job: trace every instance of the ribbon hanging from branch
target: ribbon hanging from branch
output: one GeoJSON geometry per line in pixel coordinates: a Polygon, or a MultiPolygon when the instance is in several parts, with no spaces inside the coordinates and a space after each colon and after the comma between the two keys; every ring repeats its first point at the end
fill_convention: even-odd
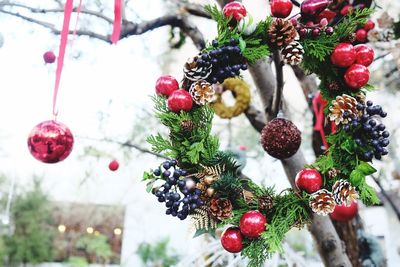
{"type": "MultiPolygon", "coordinates": [[[[323,145],[326,151],[329,147],[328,142],[327,144],[326,136],[324,128],[324,123],[325,119],[324,114],[324,110],[328,102],[324,99],[323,98],[319,90],[315,95],[312,101],[313,110],[316,118],[315,126],[314,127],[314,131],[318,131],[320,133],[323,145]]],[[[336,125],[333,121],[331,124],[331,133],[334,133],[336,129],[336,125]]]]}
{"type": "Polygon", "coordinates": [[[114,44],[116,44],[120,38],[121,27],[122,17],[122,5],[121,1],[123,0],[115,0],[114,5],[114,18],[113,31],[111,37],[111,42],[114,44]]]}

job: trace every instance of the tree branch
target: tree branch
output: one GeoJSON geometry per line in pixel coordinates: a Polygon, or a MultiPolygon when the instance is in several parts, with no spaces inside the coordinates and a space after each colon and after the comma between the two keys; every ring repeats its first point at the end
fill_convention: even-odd
{"type": "Polygon", "coordinates": [[[276,117],[278,113],[282,108],[282,93],[284,85],[283,72],[283,63],[282,61],[280,52],[278,50],[274,50],[273,54],[273,58],[276,72],[276,85],[275,96],[274,96],[272,105],[271,114],[272,117],[276,117]]]}

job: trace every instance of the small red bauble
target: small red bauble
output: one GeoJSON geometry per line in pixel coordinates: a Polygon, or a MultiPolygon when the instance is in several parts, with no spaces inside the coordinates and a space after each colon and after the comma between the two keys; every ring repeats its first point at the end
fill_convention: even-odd
{"type": "Polygon", "coordinates": [[[344,205],[346,204],[340,205],[336,205],[333,212],[330,215],[333,220],[338,221],[348,221],[354,218],[356,215],[358,211],[358,208],[357,201],[353,200],[349,206],[344,205]]]}
{"type": "Polygon", "coordinates": [[[45,121],[35,126],[30,133],[28,139],[28,146],[29,150],[33,157],[42,162],[47,163],[55,163],[63,160],[68,157],[71,152],[73,147],[74,139],[72,134],[68,127],[62,123],[52,120],[48,121],[45,121]]]}
{"type": "Polygon", "coordinates": [[[167,96],[171,95],[173,91],[175,91],[179,89],[179,85],[177,80],[172,76],[168,75],[164,75],[159,78],[158,79],[156,83],[156,92],[157,94],[161,94],[167,96]]]}
{"type": "Polygon", "coordinates": [[[293,8],[293,3],[290,1],[292,0],[271,0],[270,3],[271,12],[272,16],[280,18],[285,18],[289,16],[293,8]]]}
{"type": "Polygon", "coordinates": [[[370,47],[364,44],[359,44],[354,47],[356,51],[356,63],[359,64],[363,65],[367,67],[373,62],[374,58],[374,50],[370,47]]]}
{"type": "Polygon", "coordinates": [[[353,10],[353,6],[351,5],[347,5],[345,6],[341,9],[340,14],[343,16],[347,16],[349,12],[351,12],[353,10]]]}
{"type": "Polygon", "coordinates": [[[267,222],[265,216],[261,213],[259,211],[253,210],[254,211],[249,211],[243,214],[240,220],[240,222],[239,227],[241,232],[245,237],[250,238],[257,238],[265,231],[267,222]]]}
{"type": "Polygon", "coordinates": [[[372,30],[375,26],[375,24],[370,18],[366,23],[363,28],[367,31],[368,31],[372,30]]]}
{"type": "Polygon", "coordinates": [[[55,54],[51,51],[48,51],[44,53],[43,56],[44,61],[46,64],[50,64],[55,62],[56,58],[55,54]]]}
{"type": "Polygon", "coordinates": [[[295,180],[296,187],[300,190],[305,191],[310,194],[315,192],[322,188],[323,183],[323,179],[319,172],[314,169],[306,168],[297,173],[295,180]]]}
{"type": "Polygon", "coordinates": [[[331,62],[335,65],[341,67],[348,67],[352,65],[355,62],[356,58],[356,52],[352,44],[346,43],[340,43],[335,47],[333,52],[331,56],[331,62]]]}
{"type": "Polygon", "coordinates": [[[192,97],[188,91],[181,89],[174,91],[168,98],[167,102],[169,110],[173,112],[180,112],[181,110],[185,111],[189,111],[192,109],[193,103],[192,97]]]}
{"type": "Polygon", "coordinates": [[[356,39],[359,43],[363,43],[367,41],[367,35],[368,35],[366,30],[364,29],[358,29],[356,32],[356,39]]]}
{"type": "Polygon", "coordinates": [[[350,68],[349,67],[345,73],[344,78],[347,85],[353,89],[358,89],[364,86],[368,83],[370,75],[369,70],[364,65],[358,64],[354,64],[350,68]]]}
{"type": "Polygon", "coordinates": [[[221,243],[224,249],[229,252],[233,253],[237,253],[241,251],[243,247],[243,238],[239,228],[229,227],[231,228],[228,228],[222,233],[221,238],[221,243]]]}
{"type": "Polygon", "coordinates": [[[119,166],[119,164],[117,160],[112,160],[109,164],[109,166],[108,166],[111,171],[115,171],[118,170],[119,166]]]}
{"type": "Polygon", "coordinates": [[[230,17],[233,16],[233,18],[237,21],[241,20],[242,18],[246,16],[247,12],[246,9],[242,3],[235,1],[234,1],[225,5],[223,9],[223,12],[226,17],[230,17]]]}
{"type": "Polygon", "coordinates": [[[330,1],[328,0],[306,0],[302,2],[300,7],[301,11],[301,15],[305,17],[312,18],[316,16],[321,12],[329,5],[330,1]]]}

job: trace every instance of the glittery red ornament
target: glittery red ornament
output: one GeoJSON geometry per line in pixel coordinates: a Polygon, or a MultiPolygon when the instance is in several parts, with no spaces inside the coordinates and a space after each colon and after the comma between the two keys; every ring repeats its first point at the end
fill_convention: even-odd
{"type": "Polygon", "coordinates": [[[163,75],[165,76],[162,76],[157,80],[155,89],[157,94],[161,94],[167,96],[171,95],[173,91],[177,90],[179,89],[179,85],[177,80],[172,76],[168,75],[163,75]]]}
{"type": "Polygon", "coordinates": [[[270,3],[271,12],[272,16],[280,18],[285,18],[289,16],[291,12],[293,7],[293,2],[292,4],[291,0],[271,0],[270,3]]]}
{"type": "Polygon", "coordinates": [[[109,164],[109,166],[108,166],[111,171],[115,171],[118,170],[119,166],[119,164],[117,160],[112,160],[109,164]]]}
{"type": "Polygon", "coordinates": [[[367,40],[367,31],[364,29],[358,29],[356,32],[356,38],[357,42],[361,43],[365,43],[367,40]]]}
{"type": "Polygon", "coordinates": [[[358,209],[357,200],[356,202],[355,200],[351,202],[350,206],[346,206],[345,204],[341,205],[336,205],[333,212],[330,215],[333,220],[340,221],[348,221],[354,218],[356,215],[358,211],[358,209]]]}
{"type": "Polygon", "coordinates": [[[359,44],[354,47],[356,51],[356,63],[359,64],[363,65],[367,67],[373,62],[374,58],[374,50],[370,47],[364,44],[359,44]]]}
{"type": "Polygon", "coordinates": [[[250,238],[258,238],[265,230],[267,221],[265,217],[261,212],[254,210],[253,211],[249,211],[243,214],[240,220],[239,227],[241,232],[245,237],[250,238]]]}
{"type": "Polygon", "coordinates": [[[352,44],[346,43],[340,43],[335,47],[333,52],[331,56],[331,62],[335,65],[341,67],[348,67],[352,65],[355,62],[356,58],[356,52],[352,44]]]}
{"type": "Polygon", "coordinates": [[[39,124],[34,127],[29,135],[28,140],[28,147],[30,152],[36,159],[45,163],[55,163],[63,160],[68,157],[71,152],[73,147],[74,139],[72,134],[68,127],[62,123],[58,122],[54,120],[46,121],[39,124]]]}
{"type": "Polygon", "coordinates": [[[233,253],[237,253],[241,251],[243,247],[243,238],[240,229],[232,227],[228,228],[222,233],[221,238],[221,243],[224,249],[229,252],[233,253]]]}
{"type": "Polygon", "coordinates": [[[357,90],[364,86],[368,83],[370,75],[369,70],[364,65],[358,64],[353,64],[345,73],[344,78],[347,85],[353,89],[357,90]]]}
{"type": "Polygon", "coordinates": [[[322,176],[320,174],[317,170],[308,168],[306,168],[301,170],[301,171],[297,173],[295,180],[296,187],[300,190],[305,191],[310,194],[315,192],[322,188],[323,182],[322,176]]]}
{"type": "Polygon", "coordinates": [[[233,16],[233,18],[237,21],[241,20],[241,19],[247,15],[247,13],[246,9],[242,3],[235,1],[228,3],[224,6],[223,11],[223,12],[226,17],[230,17],[233,16]]]}
{"type": "Polygon", "coordinates": [[[55,54],[51,51],[48,51],[43,54],[43,58],[46,64],[50,64],[55,62],[56,58],[55,54]]]}
{"type": "Polygon", "coordinates": [[[363,28],[367,31],[368,31],[372,30],[375,26],[375,24],[370,18],[366,23],[363,28]]]}
{"type": "Polygon", "coordinates": [[[189,111],[191,110],[193,105],[193,101],[192,97],[189,92],[186,91],[182,89],[181,89],[174,91],[169,97],[167,102],[169,110],[173,112],[180,112],[181,110],[185,111],[189,111]]]}
{"type": "Polygon", "coordinates": [[[263,129],[261,135],[261,143],[265,151],[270,155],[276,158],[281,159],[289,158],[295,154],[299,148],[301,143],[301,133],[295,125],[291,121],[281,118],[277,118],[270,121],[263,129]]]}

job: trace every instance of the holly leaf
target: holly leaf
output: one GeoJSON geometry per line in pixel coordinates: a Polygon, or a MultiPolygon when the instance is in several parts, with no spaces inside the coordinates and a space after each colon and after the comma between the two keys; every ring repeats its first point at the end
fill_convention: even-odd
{"type": "Polygon", "coordinates": [[[150,193],[152,191],[154,184],[156,181],[157,180],[153,180],[149,182],[146,184],[146,192],[150,193]]]}
{"type": "Polygon", "coordinates": [[[363,173],[366,176],[370,175],[376,172],[377,170],[372,166],[368,163],[363,161],[357,166],[357,168],[356,169],[363,173]]]}
{"type": "Polygon", "coordinates": [[[211,236],[215,238],[216,236],[215,230],[214,228],[204,229],[205,228],[196,230],[195,234],[194,234],[193,238],[200,236],[204,234],[210,234],[211,236]]]}
{"type": "Polygon", "coordinates": [[[356,169],[352,171],[349,178],[352,185],[357,186],[359,186],[365,179],[365,175],[361,172],[358,170],[356,169]]]}
{"type": "Polygon", "coordinates": [[[143,178],[142,181],[147,181],[145,180],[153,179],[153,175],[150,173],[145,171],[143,174],[143,178]]]}

